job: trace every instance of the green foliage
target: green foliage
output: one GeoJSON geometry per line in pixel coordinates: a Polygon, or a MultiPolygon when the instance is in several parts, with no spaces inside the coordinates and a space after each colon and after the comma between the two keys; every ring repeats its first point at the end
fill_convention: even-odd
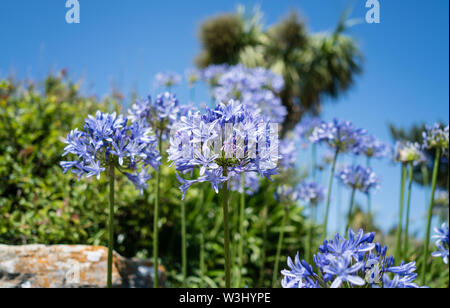
{"type": "MultiPolygon", "coordinates": [[[[100,101],[79,94],[79,84],[71,82],[63,74],[48,77],[43,84],[41,94],[36,85],[4,80],[0,82],[0,244],[72,244],[107,245],[106,225],[108,216],[108,183],[105,175],[100,179],[84,179],[78,182],[73,174],[63,174],[59,164],[64,147],[63,140],[71,129],[82,128],[84,118],[98,110],[107,111],[120,110],[117,100],[110,98],[100,101]]],[[[214,287],[223,285],[223,220],[220,199],[208,185],[199,185],[189,190],[185,202],[187,211],[188,261],[189,287],[214,287]],[[200,233],[205,232],[207,271],[205,281],[199,281],[199,266],[200,233]],[[200,200],[200,189],[204,189],[204,200],[200,200]]],[[[244,285],[269,287],[283,207],[274,200],[273,192],[277,184],[265,182],[257,194],[246,199],[246,241],[243,280],[244,285]],[[261,258],[264,246],[267,257],[261,272],[261,258]],[[261,221],[262,211],[266,206],[268,211],[267,219],[261,221]],[[258,285],[260,278],[260,272],[264,273],[262,283],[258,285]],[[264,241],[264,227],[268,232],[264,241]]],[[[152,250],[154,181],[149,181],[149,186],[142,197],[124,177],[118,177],[116,184],[115,250],[127,257],[151,258],[152,250]]],[[[181,222],[180,218],[181,196],[174,170],[165,164],[161,169],[160,258],[168,273],[168,286],[180,287],[181,283],[181,222]]],[[[282,254],[282,266],[287,255],[294,255],[298,250],[303,251],[306,230],[302,207],[293,207],[290,212],[282,254]]],[[[237,257],[236,248],[238,235],[238,193],[231,193],[231,223],[234,271],[236,271],[237,257]]]]}

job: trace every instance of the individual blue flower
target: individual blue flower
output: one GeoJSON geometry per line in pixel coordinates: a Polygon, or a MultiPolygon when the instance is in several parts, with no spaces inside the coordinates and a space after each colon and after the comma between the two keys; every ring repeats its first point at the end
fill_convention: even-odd
{"type": "Polygon", "coordinates": [[[174,72],[166,71],[168,72],[162,72],[158,73],[155,77],[155,86],[157,87],[161,87],[170,88],[174,86],[179,85],[181,82],[181,76],[174,72]]]}
{"type": "Polygon", "coordinates": [[[366,131],[362,129],[355,128],[351,122],[347,121],[340,121],[335,118],[332,122],[324,122],[313,130],[312,134],[309,138],[311,142],[316,143],[325,143],[333,149],[338,152],[343,153],[353,151],[358,148],[361,142],[362,137],[366,135],[366,131]]]}
{"type": "Polygon", "coordinates": [[[111,164],[130,179],[141,192],[150,176],[147,166],[157,169],[160,164],[160,154],[156,147],[156,140],[150,127],[142,120],[129,123],[129,121],[121,115],[117,117],[116,113],[110,114],[106,114],[98,111],[95,116],[89,116],[85,121],[84,130],[80,131],[76,129],[70,132],[65,142],[67,145],[64,150],[63,156],[74,155],[76,159],[72,161],[64,161],[60,163],[63,169],[64,173],[71,171],[80,179],[84,176],[89,177],[95,176],[99,179],[101,175],[111,164]]]}
{"type": "Polygon", "coordinates": [[[438,257],[442,258],[443,262],[448,265],[449,259],[449,228],[445,223],[443,224],[442,224],[441,228],[435,228],[435,232],[436,234],[432,237],[435,239],[435,243],[438,250],[432,253],[433,258],[434,257],[438,257]]]}
{"type": "Polygon", "coordinates": [[[343,168],[336,176],[342,183],[352,188],[353,189],[358,190],[364,193],[369,194],[371,190],[379,188],[380,184],[380,180],[372,170],[371,168],[367,168],[359,165],[343,168]]]}

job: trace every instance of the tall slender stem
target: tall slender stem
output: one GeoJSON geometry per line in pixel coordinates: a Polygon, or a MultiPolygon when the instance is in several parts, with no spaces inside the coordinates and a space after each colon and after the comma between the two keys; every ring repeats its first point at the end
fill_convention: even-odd
{"type": "Polygon", "coordinates": [[[284,234],[284,228],[286,223],[287,213],[287,212],[284,208],[284,211],[279,236],[277,247],[275,262],[273,275],[272,284],[272,288],[276,288],[277,286],[278,274],[279,264],[282,246],[283,242],[284,234]]]}
{"type": "MultiPolygon", "coordinates": [[[[222,205],[223,209],[224,221],[224,235],[225,267],[225,287],[230,289],[231,285],[231,278],[230,247],[230,242],[229,219],[229,215],[228,192],[228,181],[224,181],[222,189],[222,200],[223,204],[222,205]]],[[[223,167],[223,177],[227,177],[228,173],[227,171],[227,167],[223,167]]]]}
{"type": "Polygon", "coordinates": [[[429,251],[429,245],[431,225],[433,211],[435,194],[438,174],[441,155],[441,149],[437,147],[436,154],[433,171],[432,182],[432,187],[431,191],[430,202],[428,210],[426,230],[426,235],[425,240],[423,257],[422,266],[422,284],[425,285],[426,283],[426,279],[427,263],[429,251]]]}
{"type": "Polygon", "coordinates": [[[261,256],[260,271],[258,287],[263,287],[265,275],[266,252],[267,234],[267,224],[268,208],[266,203],[265,203],[262,211],[262,215],[263,231],[262,229],[263,236],[263,240],[261,250],[261,256]]]}
{"type": "Polygon", "coordinates": [[[200,277],[202,285],[204,283],[205,267],[205,239],[204,234],[205,232],[204,227],[205,223],[204,222],[206,217],[205,216],[205,209],[204,211],[205,205],[203,204],[204,196],[204,190],[202,186],[201,188],[199,201],[200,203],[200,216],[201,221],[200,226],[200,277]]]}
{"type": "Polygon", "coordinates": [[[401,186],[400,191],[400,202],[399,217],[397,230],[396,241],[395,258],[396,262],[399,262],[401,257],[401,249],[402,229],[403,217],[404,203],[405,185],[407,174],[407,169],[405,164],[402,164],[401,186]]]}
{"type": "MultiPolygon", "coordinates": [[[[158,256],[159,240],[158,236],[159,210],[159,202],[160,180],[160,169],[156,174],[155,192],[154,215],[154,220],[153,225],[154,223],[153,236],[153,254],[154,276],[153,282],[154,288],[158,288],[159,284],[158,282],[159,278],[159,265],[158,256]]],[[[160,155],[162,155],[162,130],[159,130],[158,144],[160,155]]]]}
{"type": "Polygon", "coordinates": [[[181,218],[182,238],[182,283],[183,287],[187,287],[187,253],[186,232],[186,206],[184,201],[182,201],[181,206],[181,218]]]}
{"type": "Polygon", "coordinates": [[[411,200],[412,194],[413,174],[414,168],[411,162],[409,166],[408,187],[407,203],[406,220],[405,228],[404,245],[403,255],[405,258],[408,254],[409,246],[409,226],[410,214],[411,200]]]}
{"type": "Polygon", "coordinates": [[[429,173],[428,168],[426,164],[422,164],[421,169],[423,179],[423,183],[425,194],[425,200],[426,198],[425,204],[428,205],[429,199],[429,173]]]}
{"type": "Polygon", "coordinates": [[[113,261],[114,239],[114,201],[115,179],[115,169],[114,162],[110,160],[109,167],[109,185],[110,183],[109,192],[109,235],[108,254],[107,277],[107,288],[112,288],[112,279],[113,261]]]}
{"type": "Polygon", "coordinates": [[[242,272],[244,263],[243,259],[244,257],[244,251],[245,233],[245,229],[244,225],[245,221],[245,175],[246,174],[242,173],[241,178],[241,185],[240,202],[240,206],[239,235],[238,259],[238,268],[237,287],[241,287],[242,272]]]}
{"type": "Polygon", "coordinates": [[[332,188],[336,164],[339,152],[339,148],[338,150],[337,148],[334,156],[331,170],[330,175],[328,189],[326,206],[324,222],[323,231],[323,239],[325,239],[327,235],[328,216],[329,214],[330,204],[331,200],[332,188]]]}
{"type": "Polygon", "coordinates": [[[346,228],[344,233],[347,233],[349,229],[351,221],[353,210],[356,192],[356,190],[354,187],[352,190],[350,201],[349,209],[347,219],[346,228]]]}
{"type": "MultiPolygon", "coordinates": [[[[368,214],[369,218],[371,218],[372,212],[372,200],[370,192],[368,193],[367,194],[367,206],[368,214]]],[[[370,157],[367,157],[367,168],[371,168],[371,161],[370,157]]]]}

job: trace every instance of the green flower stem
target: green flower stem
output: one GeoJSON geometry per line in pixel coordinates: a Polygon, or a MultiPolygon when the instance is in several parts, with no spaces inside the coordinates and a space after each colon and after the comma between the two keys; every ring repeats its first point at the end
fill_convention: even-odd
{"type": "Polygon", "coordinates": [[[282,246],[283,242],[284,234],[284,229],[286,222],[287,216],[287,212],[288,211],[284,210],[281,227],[280,228],[279,238],[278,241],[276,255],[274,269],[272,283],[272,288],[277,288],[278,274],[279,264],[282,246]]]}
{"type": "Polygon", "coordinates": [[[109,228],[109,235],[108,254],[107,277],[107,288],[112,288],[112,279],[113,261],[114,239],[114,201],[115,179],[115,169],[114,162],[111,161],[109,165],[109,185],[110,183],[109,192],[109,224],[108,222],[109,228]]]}
{"type": "Polygon", "coordinates": [[[348,231],[350,226],[353,210],[353,209],[355,201],[356,190],[354,187],[352,190],[350,201],[349,209],[347,219],[346,229],[344,230],[346,234],[348,231]]]}
{"type": "Polygon", "coordinates": [[[266,252],[267,234],[267,224],[268,208],[266,204],[265,203],[262,212],[262,224],[263,231],[262,229],[263,236],[263,240],[261,250],[261,257],[260,270],[258,286],[263,287],[265,275],[266,252]]]}
{"type": "Polygon", "coordinates": [[[403,215],[404,205],[405,185],[407,174],[407,169],[405,164],[402,164],[401,186],[400,191],[400,207],[397,231],[396,239],[395,260],[398,264],[401,258],[401,249],[402,245],[401,241],[402,237],[402,231],[403,215]]]}
{"type": "Polygon", "coordinates": [[[426,235],[425,240],[423,257],[422,266],[422,285],[426,284],[427,263],[429,251],[429,245],[431,226],[432,216],[433,212],[434,202],[436,187],[440,161],[441,155],[441,149],[437,147],[436,151],[436,155],[434,165],[432,180],[432,186],[427,218],[426,235]]]}
{"type": "MultiPolygon", "coordinates": [[[[371,217],[372,213],[372,200],[370,192],[367,195],[367,205],[369,219],[371,217]]],[[[370,157],[367,157],[367,168],[371,168],[371,161],[370,157]]]]}
{"type": "Polygon", "coordinates": [[[185,287],[187,286],[187,252],[186,231],[186,205],[184,201],[182,201],[181,206],[181,218],[182,238],[182,286],[185,287]]]}
{"type": "Polygon", "coordinates": [[[323,238],[325,241],[327,234],[327,229],[329,212],[331,200],[332,187],[333,183],[334,175],[336,167],[337,160],[339,153],[339,149],[336,149],[335,155],[334,156],[331,170],[330,174],[329,183],[328,189],[326,206],[324,222],[323,231],[323,238]]]}
{"type": "MultiPolygon", "coordinates": [[[[158,234],[159,212],[159,202],[160,180],[160,169],[156,174],[155,192],[154,215],[154,220],[153,225],[154,223],[153,236],[153,255],[154,275],[153,280],[154,288],[158,288],[159,284],[158,282],[159,278],[159,272],[158,249],[159,245],[158,240],[158,234]]],[[[160,129],[159,133],[158,142],[159,151],[162,156],[162,132],[160,129]]]]}
{"type": "Polygon", "coordinates": [[[204,191],[203,187],[201,187],[199,200],[201,221],[200,226],[200,258],[199,262],[200,270],[200,277],[202,285],[204,283],[205,267],[205,239],[204,235],[205,231],[204,227],[205,223],[204,222],[206,218],[205,215],[205,204],[203,204],[204,196],[204,191]]]}
{"type": "MultiPolygon", "coordinates": [[[[224,226],[224,235],[225,267],[225,287],[230,289],[231,285],[231,278],[230,247],[230,242],[229,219],[229,215],[228,192],[228,181],[224,181],[222,189],[222,194],[224,226]]],[[[227,168],[225,166],[223,169],[223,176],[226,177],[228,176],[227,168]]]]}
{"type": "Polygon", "coordinates": [[[426,164],[423,164],[421,167],[422,176],[423,178],[423,184],[425,192],[425,196],[426,200],[425,203],[428,204],[429,200],[429,185],[430,187],[429,178],[429,173],[428,168],[426,164]]]}
{"type": "Polygon", "coordinates": [[[239,236],[238,259],[238,268],[237,287],[241,287],[242,272],[244,263],[243,257],[244,259],[245,231],[245,225],[244,227],[245,219],[245,175],[246,174],[242,173],[241,178],[241,182],[240,205],[240,209],[239,214],[240,212],[239,227],[239,236]]]}
{"type": "Polygon", "coordinates": [[[403,255],[404,257],[408,256],[409,244],[409,230],[410,210],[411,205],[412,189],[414,168],[411,162],[409,166],[408,187],[407,203],[406,222],[405,227],[404,246],[403,255]]]}

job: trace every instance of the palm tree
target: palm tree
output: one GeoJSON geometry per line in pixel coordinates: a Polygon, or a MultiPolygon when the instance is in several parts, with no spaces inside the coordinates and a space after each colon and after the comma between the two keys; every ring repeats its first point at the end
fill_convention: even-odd
{"type": "Polygon", "coordinates": [[[238,62],[250,67],[262,66],[270,69],[284,77],[286,86],[280,96],[289,113],[283,125],[283,133],[290,131],[306,113],[320,114],[321,110],[321,103],[325,97],[337,98],[344,93],[353,85],[355,76],[362,72],[362,57],[355,40],[344,34],[350,25],[347,19],[347,14],[343,15],[336,28],[332,33],[309,34],[304,23],[295,12],[291,12],[284,20],[264,31],[260,21],[261,15],[256,13],[248,19],[241,13],[233,15],[237,19],[243,21],[234,25],[240,24],[240,31],[232,31],[236,34],[236,40],[240,44],[234,44],[233,52],[227,57],[219,57],[211,56],[217,48],[213,47],[210,41],[203,40],[207,37],[216,37],[220,42],[221,50],[227,50],[225,38],[221,39],[225,22],[220,16],[206,22],[201,29],[201,37],[204,49],[201,55],[210,55],[209,57],[201,56],[197,62],[201,68],[211,64],[234,64],[238,62]]]}

